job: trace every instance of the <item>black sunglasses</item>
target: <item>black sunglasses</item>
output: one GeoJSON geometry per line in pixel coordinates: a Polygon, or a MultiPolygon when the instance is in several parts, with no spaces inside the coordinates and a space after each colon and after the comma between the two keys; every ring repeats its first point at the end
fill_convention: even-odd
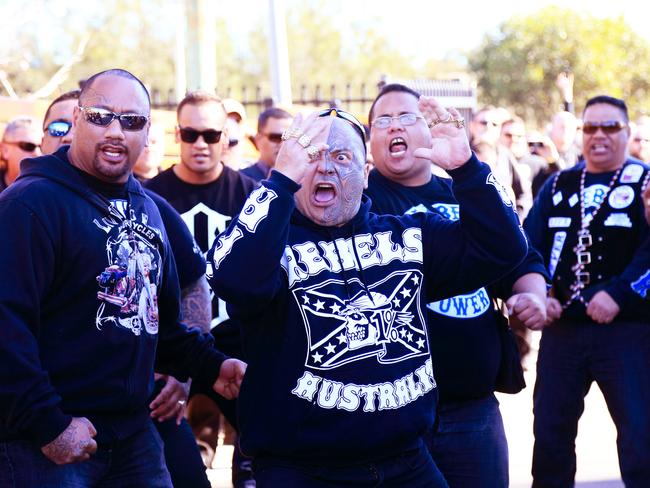
{"type": "Polygon", "coordinates": [[[544,147],[544,143],[542,142],[528,142],[528,147],[531,148],[542,148],[544,147]]]}
{"type": "Polygon", "coordinates": [[[582,129],[585,134],[595,134],[599,128],[606,134],[613,134],[618,132],[624,128],[627,127],[627,123],[617,120],[608,120],[610,121],[596,122],[584,122],[582,129]]]}
{"type": "Polygon", "coordinates": [[[318,117],[327,117],[333,114],[337,117],[345,120],[349,122],[356,130],[360,136],[364,144],[364,151],[366,141],[365,128],[358,119],[351,114],[340,109],[334,108],[331,108],[320,111],[318,114],[318,117]]]}
{"type": "Polygon", "coordinates": [[[114,119],[118,119],[120,125],[123,130],[132,131],[138,131],[143,129],[149,120],[148,116],[131,113],[127,113],[117,114],[106,109],[95,107],[80,107],[86,121],[97,126],[107,126],[111,124],[114,119]]]}
{"type": "Polygon", "coordinates": [[[18,146],[22,151],[27,152],[34,152],[38,147],[39,149],[40,145],[35,143],[20,141],[21,142],[7,141],[1,141],[5,144],[8,144],[18,146]]]}
{"type": "Polygon", "coordinates": [[[50,136],[55,137],[62,137],[66,135],[70,130],[72,126],[71,122],[63,120],[56,120],[47,125],[46,129],[50,136]]]}
{"type": "Polygon", "coordinates": [[[264,135],[268,138],[269,142],[280,143],[282,142],[282,133],[269,133],[264,135]]]}
{"type": "Polygon", "coordinates": [[[214,144],[219,142],[221,137],[222,131],[218,131],[213,129],[210,129],[202,131],[198,131],[192,128],[187,128],[179,127],[180,137],[181,141],[187,143],[195,143],[201,135],[206,144],[214,144]]]}

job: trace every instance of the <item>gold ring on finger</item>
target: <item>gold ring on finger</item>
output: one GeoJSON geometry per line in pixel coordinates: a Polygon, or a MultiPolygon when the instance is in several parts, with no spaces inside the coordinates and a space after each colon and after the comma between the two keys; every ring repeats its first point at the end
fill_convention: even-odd
{"type": "Polygon", "coordinates": [[[282,140],[285,141],[292,137],[299,137],[302,133],[302,131],[298,128],[289,128],[282,133],[282,140]]]}
{"type": "Polygon", "coordinates": [[[456,119],[455,118],[450,121],[454,123],[455,123],[457,129],[461,129],[465,127],[465,121],[463,117],[456,119]]]}
{"type": "Polygon", "coordinates": [[[298,142],[303,148],[307,148],[311,143],[311,139],[307,134],[303,134],[298,138],[298,142]]]}
{"type": "Polygon", "coordinates": [[[320,152],[320,151],[316,146],[312,145],[307,145],[306,150],[310,159],[312,159],[312,160],[316,158],[320,152]]]}

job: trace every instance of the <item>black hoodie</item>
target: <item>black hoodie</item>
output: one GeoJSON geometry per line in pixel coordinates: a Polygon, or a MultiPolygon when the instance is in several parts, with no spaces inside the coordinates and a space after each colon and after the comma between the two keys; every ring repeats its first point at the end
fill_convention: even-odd
{"type": "Polygon", "coordinates": [[[213,349],[210,335],[203,336],[179,323],[179,288],[175,266],[160,215],[156,206],[132,176],[125,185],[125,199],[109,200],[92,189],[80,171],[68,163],[66,146],[54,154],[22,161],[20,178],[0,195],[0,268],[4,275],[0,285],[0,439],[26,439],[43,446],[59,435],[67,426],[72,416],[89,418],[98,431],[97,441],[103,442],[124,438],[142,427],[148,416],[147,400],[152,390],[154,357],[157,371],[182,378],[200,374],[205,381],[215,380],[225,356],[213,349]]]}
{"type": "Polygon", "coordinates": [[[388,457],[417,446],[421,435],[432,427],[437,397],[424,310],[430,301],[470,291],[507,273],[522,260],[528,247],[513,209],[503,204],[488,167],[474,158],[452,173],[463,220],[454,223],[431,213],[402,216],[378,216],[368,212],[372,202],[364,197],[358,214],[341,227],[321,227],[294,210],[294,193],[300,186],[276,171],[251,194],[238,218],[221,234],[208,255],[208,278],[216,293],[230,304],[229,311],[243,321],[244,353],[249,363],[239,399],[241,444],[245,453],[259,457],[282,458],[305,464],[350,464],[388,457]]]}

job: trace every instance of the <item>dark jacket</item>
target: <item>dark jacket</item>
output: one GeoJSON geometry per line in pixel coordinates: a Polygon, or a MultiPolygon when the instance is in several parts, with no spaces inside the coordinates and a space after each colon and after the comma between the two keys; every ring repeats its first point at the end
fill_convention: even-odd
{"type": "Polygon", "coordinates": [[[23,161],[20,178],[0,196],[0,258],[0,267],[4,274],[0,289],[0,439],[27,439],[44,446],[65,429],[73,416],[87,416],[97,429],[99,442],[125,437],[142,427],[148,416],[147,403],[153,384],[154,356],[158,371],[182,378],[199,374],[214,381],[225,357],[212,348],[210,337],[191,331],[179,322],[179,288],[175,267],[159,211],[132,176],[125,185],[127,198],[110,201],[90,187],[86,178],[67,161],[67,146],[52,155],[23,161]]]}
{"type": "Polygon", "coordinates": [[[527,247],[513,211],[503,205],[494,186],[486,183],[490,169],[474,158],[454,172],[456,193],[465,217],[461,222],[450,222],[431,213],[408,216],[378,216],[369,212],[371,202],[364,196],[358,215],[341,227],[321,227],[294,210],[293,194],[300,186],[275,171],[251,195],[239,217],[220,235],[208,256],[208,278],[215,291],[231,305],[229,311],[242,320],[245,352],[250,361],[239,399],[241,444],[245,453],[259,457],[287,458],[304,463],[347,464],[394,455],[417,445],[422,434],[432,427],[437,397],[423,310],[427,302],[474,289],[510,271],[525,255],[527,247]]]}

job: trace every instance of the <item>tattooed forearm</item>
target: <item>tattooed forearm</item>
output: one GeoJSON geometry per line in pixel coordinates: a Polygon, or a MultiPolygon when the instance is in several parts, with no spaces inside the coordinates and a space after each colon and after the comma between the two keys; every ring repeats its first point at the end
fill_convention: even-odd
{"type": "Polygon", "coordinates": [[[189,327],[195,327],[206,333],[210,331],[211,315],[211,307],[210,290],[204,275],[199,280],[189,285],[182,290],[181,307],[183,322],[189,327]]]}

